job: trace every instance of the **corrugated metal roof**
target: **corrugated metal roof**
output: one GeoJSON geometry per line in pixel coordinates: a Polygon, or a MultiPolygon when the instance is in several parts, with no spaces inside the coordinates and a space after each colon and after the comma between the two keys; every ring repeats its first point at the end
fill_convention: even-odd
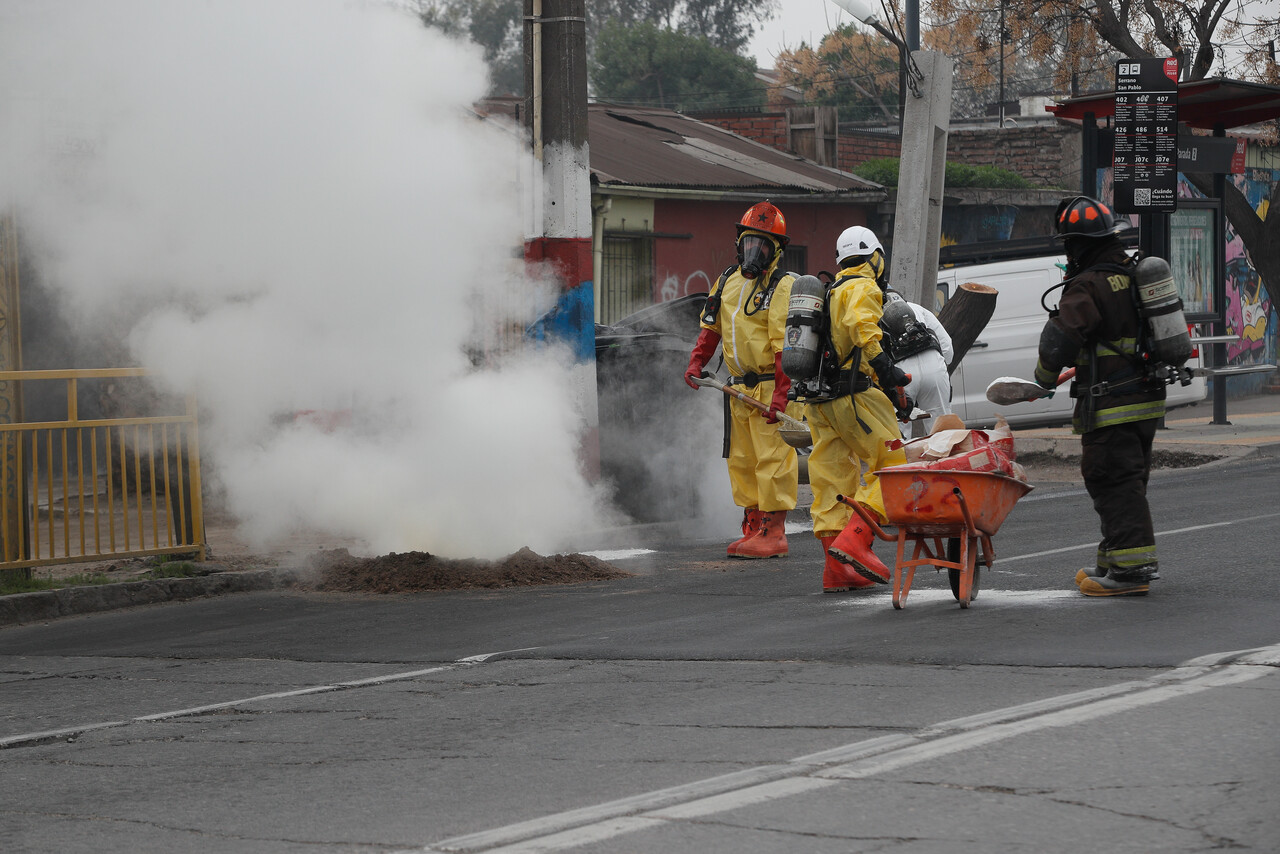
{"type": "Polygon", "coordinates": [[[591,173],[600,184],[630,187],[725,191],[761,191],[797,194],[848,194],[883,193],[883,187],[851,174],[823,166],[748,139],[718,127],[669,110],[594,103],[588,106],[588,121],[591,173]]]}

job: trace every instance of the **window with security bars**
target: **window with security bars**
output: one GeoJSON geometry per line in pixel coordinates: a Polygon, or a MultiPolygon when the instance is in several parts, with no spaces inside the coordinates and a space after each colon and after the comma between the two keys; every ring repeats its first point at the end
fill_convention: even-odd
{"type": "Polygon", "coordinates": [[[652,238],[605,235],[603,243],[601,278],[598,289],[598,315],[600,323],[609,325],[653,303],[653,243],[652,238]]]}
{"type": "Polygon", "coordinates": [[[794,273],[798,276],[808,274],[807,261],[807,247],[801,246],[789,245],[784,250],[778,269],[794,273]]]}

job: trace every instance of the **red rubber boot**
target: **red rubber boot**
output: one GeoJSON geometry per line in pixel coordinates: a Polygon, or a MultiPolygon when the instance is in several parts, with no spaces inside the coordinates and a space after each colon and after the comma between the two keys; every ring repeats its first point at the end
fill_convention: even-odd
{"type": "Polygon", "coordinates": [[[756,508],[744,508],[742,527],[742,537],[727,546],[727,555],[736,557],[738,548],[757,533],[760,527],[760,511],[756,508]]]}
{"type": "Polygon", "coordinates": [[[760,529],[737,549],[734,556],[742,558],[768,558],[786,556],[789,550],[785,534],[785,518],[788,511],[781,510],[777,511],[760,511],[760,529]]]}
{"type": "Polygon", "coordinates": [[[874,534],[860,516],[855,515],[829,548],[828,553],[841,562],[848,565],[867,579],[880,584],[889,584],[891,579],[891,572],[875,555],[872,550],[874,534]]]}
{"type": "Polygon", "coordinates": [[[851,590],[875,588],[877,585],[838,560],[827,551],[835,540],[836,536],[819,537],[822,546],[824,555],[823,592],[843,592],[851,590]]]}

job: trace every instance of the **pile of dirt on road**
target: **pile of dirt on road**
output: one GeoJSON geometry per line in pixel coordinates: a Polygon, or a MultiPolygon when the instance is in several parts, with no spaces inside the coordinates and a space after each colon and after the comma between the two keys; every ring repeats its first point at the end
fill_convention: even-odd
{"type": "Polygon", "coordinates": [[[564,554],[541,556],[526,547],[500,560],[446,559],[424,552],[391,553],[371,558],[354,558],[345,548],[319,552],[309,560],[313,575],[305,584],[312,589],[330,592],[391,593],[564,584],[623,578],[632,575],[598,559],[584,554],[564,554]]]}

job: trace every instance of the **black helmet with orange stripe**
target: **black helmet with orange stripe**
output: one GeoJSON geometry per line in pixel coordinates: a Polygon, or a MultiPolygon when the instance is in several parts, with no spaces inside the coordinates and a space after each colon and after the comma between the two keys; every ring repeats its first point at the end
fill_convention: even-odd
{"type": "Polygon", "coordinates": [[[1075,196],[1063,200],[1059,205],[1055,214],[1056,237],[1060,239],[1079,238],[1101,239],[1120,234],[1130,227],[1128,220],[1116,216],[1109,206],[1097,199],[1086,196],[1075,196]]]}

